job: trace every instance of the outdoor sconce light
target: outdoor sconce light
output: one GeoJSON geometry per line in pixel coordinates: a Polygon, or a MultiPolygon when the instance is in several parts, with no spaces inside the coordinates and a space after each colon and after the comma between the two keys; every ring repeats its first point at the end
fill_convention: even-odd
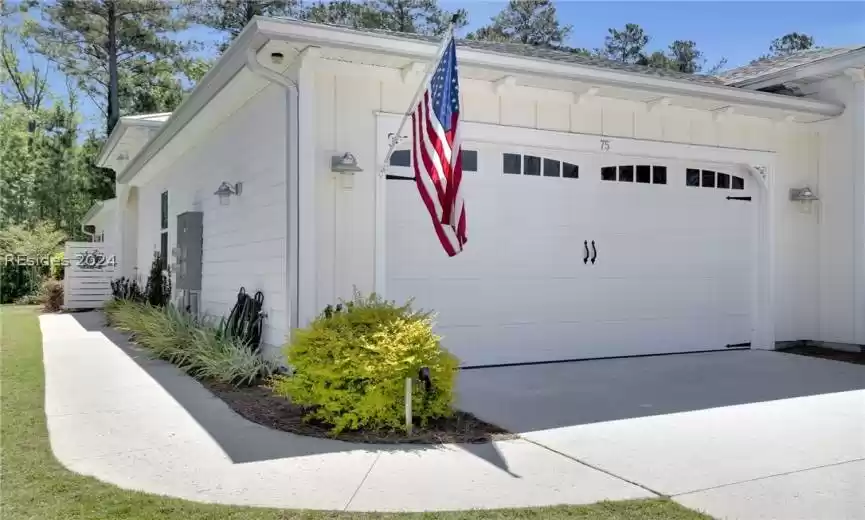
{"type": "Polygon", "coordinates": [[[806,202],[819,200],[819,197],[812,191],[810,187],[806,186],[802,188],[790,188],[790,200],[793,201],[806,202]]]}
{"type": "Polygon", "coordinates": [[[336,155],[332,156],[331,167],[331,171],[335,173],[348,174],[352,174],[363,171],[358,165],[356,159],[353,154],[346,152],[343,156],[336,155]]]}
{"type": "Polygon", "coordinates": [[[220,201],[220,205],[230,205],[230,197],[233,195],[240,195],[242,192],[242,183],[239,182],[233,185],[227,182],[223,181],[217,190],[214,194],[218,196],[220,201]]]}
{"type": "Polygon", "coordinates": [[[807,185],[801,188],[790,188],[790,200],[799,203],[800,207],[799,209],[800,213],[812,213],[812,202],[820,199],[807,185]]]}

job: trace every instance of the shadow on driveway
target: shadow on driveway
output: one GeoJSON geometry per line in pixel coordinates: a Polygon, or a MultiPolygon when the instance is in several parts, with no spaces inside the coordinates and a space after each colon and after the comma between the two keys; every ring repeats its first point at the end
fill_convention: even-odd
{"type": "Polygon", "coordinates": [[[598,360],[553,364],[461,370],[458,383],[460,408],[516,433],[616,420],[799,397],[861,389],[865,388],[865,366],[782,353],[777,351],[737,350],[723,352],[682,354],[650,357],[598,360]]]}

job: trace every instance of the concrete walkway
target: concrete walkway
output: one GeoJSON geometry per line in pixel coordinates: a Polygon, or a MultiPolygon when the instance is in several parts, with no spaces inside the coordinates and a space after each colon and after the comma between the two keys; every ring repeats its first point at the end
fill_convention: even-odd
{"type": "Polygon", "coordinates": [[[206,502],[291,508],[369,511],[447,510],[592,503],[597,501],[654,497],[653,493],[524,440],[512,440],[476,446],[376,446],[305,437],[272,430],[244,420],[197,383],[166,363],[151,360],[123,343],[120,337],[109,338],[97,330],[99,316],[41,315],[46,376],[46,408],[51,444],[56,457],[69,469],[126,488],[206,502]],[[95,320],[90,332],[81,325],[82,319],[95,320]]]}
{"type": "Polygon", "coordinates": [[[276,431],[246,421],[173,366],[147,358],[115,332],[102,329],[99,313],[76,315],[45,315],[41,317],[46,375],[46,410],[52,447],[58,459],[70,469],[127,488],[207,502],[278,507],[370,511],[448,510],[570,504],[670,495],[684,505],[724,518],[865,519],[865,391],[858,390],[522,432],[522,439],[481,445],[419,446],[377,446],[303,437],[276,431]]]}

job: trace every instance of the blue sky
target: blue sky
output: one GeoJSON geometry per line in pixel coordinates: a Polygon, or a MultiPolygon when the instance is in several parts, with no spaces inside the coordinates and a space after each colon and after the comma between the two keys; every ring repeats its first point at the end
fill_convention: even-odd
{"type": "MultiPolygon", "coordinates": [[[[673,41],[678,39],[695,41],[711,65],[723,57],[727,58],[729,67],[743,65],[767,51],[772,39],[794,31],[810,34],[820,46],[841,46],[865,43],[865,2],[780,2],[703,2],[699,1],[653,2],[596,2],[556,1],[560,21],[573,26],[569,46],[591,48],[602,47],[608,28],[621,28],[627,23],[638,23],[650,36],[649,49],[655,50],[665,49],[673,41]]],[[[470,24],[468,30],[483,25],[505,6],[507,2],[462,2],[446,0],[439,3],[450,10],[461,6],[469,11],[470,24]]]]}
{"type": "MultiPolygon", "coordinates": [[[[664,50],[675,39],[694,40],[710,66],[726,56],[728,68],[743,65],[767,51],[772,39],[793,31],[809,33],[820,46],[844,46],[865,43],[865,2],[778,2],[705,2],[701,1],[651,2],[646,1],[630,2],[607,1],[603,2],[557,1],[560,22],[574,26],[568,44],[573,47],[597,48],[602,46],[608,28],[621,28],[627,23],[638,23],[650,35],[649,50],[664,50]]],[[[440,5],[446,9],[466,8],[469,13],[469,25],[462,34],[487,23],[507,2],[495,2],[440,0],[440,5]]],[[[199,28],[186,31],[182,37],[215,42],[220,37],[211,30],[199,28]]],[[[85,105],[88,120],[84,125],[89,128],[102,126],[101,115],[94,107],[85,105]]],[[[53,71],[50,80],[53,90],[59,94],[66,90],[62,74],[53,71]]]]}

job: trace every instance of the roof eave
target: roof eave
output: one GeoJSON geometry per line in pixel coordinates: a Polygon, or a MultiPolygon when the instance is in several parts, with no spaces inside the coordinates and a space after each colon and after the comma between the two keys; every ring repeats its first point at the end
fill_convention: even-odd
{"type": "Polygon", "coordinates": [[[204,106],[219,93],[245,64],[247,48],[259,49],[267,41],[258,28],[261,18],[255,17],[234,40],[218,61],[197,84],[191,93],[176,109],[165,122],[161,123],[157,132],[131,161],[117,179],[117,183],[129,183],[150,159],[164,147],[177,133],[181,131],[204,106]]]}
{"type": "Polygon", "coordinates": [[[97,215],[104,205],[104,201],[97,201],[91,206],[82,218],[81,223],[83,225],[90,225],[89,222],[97,215]]]}
{"type": "MultiPolygon", "coordinates": [[[[580,64],[563,63],[550,60],[509,55],[474,49],[458,48],[461,64],[490,68],[507,73],[526,73],[541,76],[572,79],[578,81],[599,82],[607,85],[653,92],[663,95],[698,96],[716,100],[720,103],[755,105],[793,112],[814,114],[826,117],[834,117],[843,113],[844,107],[838,104],[752,91],[721,85],[712,85],[682,80],[589,66],[580,64]]],[[[437,49],[435,42],[412,41],[394,36],[369,33],[346,28],[319,25],[284,19],[258,18],[258,26],[261,32],[271,39],[282,39],[314,45],[396,54],[412,59],[432,59],[437,49]]]]}
{"type": "MultiPolygon", "coordinates": [[[[316,45],[401,55],[409,58],[432,59],[438,46],[435,42],[412,41],[395,36],[367,33],[347,28],[318,25],[293,20],[255,17],[232,43],[212,69],[201,79],[194,89],[118,177],[117,183],[129,183],[150,159],[187,125],[198,112],[244,67],[247,49],[259,50],[269,39],[286,40],[316,45]]],[[[717,86],[582,65],[461,48],[460,59],[474,66],[486,67],[504,72],[535,74],[541,76],[596,82],[668,95],[702,96],[727,104],[749,104],[789,111],[833,117],[843,114],[844,106],[836,104],[751,91],[725,86],[717,86]]]]}
{"type": "Polygon", "coordinates": [[[106,164],[112,152],[119,142],[128,127],[121,118],[112,130],[108,138],[101,148],[96,160],[97,167],[106,167],[106,164]]]}
{"type": "Polygon", "coordinates": [[[116,209],[116,198],[112,198],[96,202],[90,207],[81,220],[82,225],[92,225],[89,223],[103,211],[116,209]]]}

